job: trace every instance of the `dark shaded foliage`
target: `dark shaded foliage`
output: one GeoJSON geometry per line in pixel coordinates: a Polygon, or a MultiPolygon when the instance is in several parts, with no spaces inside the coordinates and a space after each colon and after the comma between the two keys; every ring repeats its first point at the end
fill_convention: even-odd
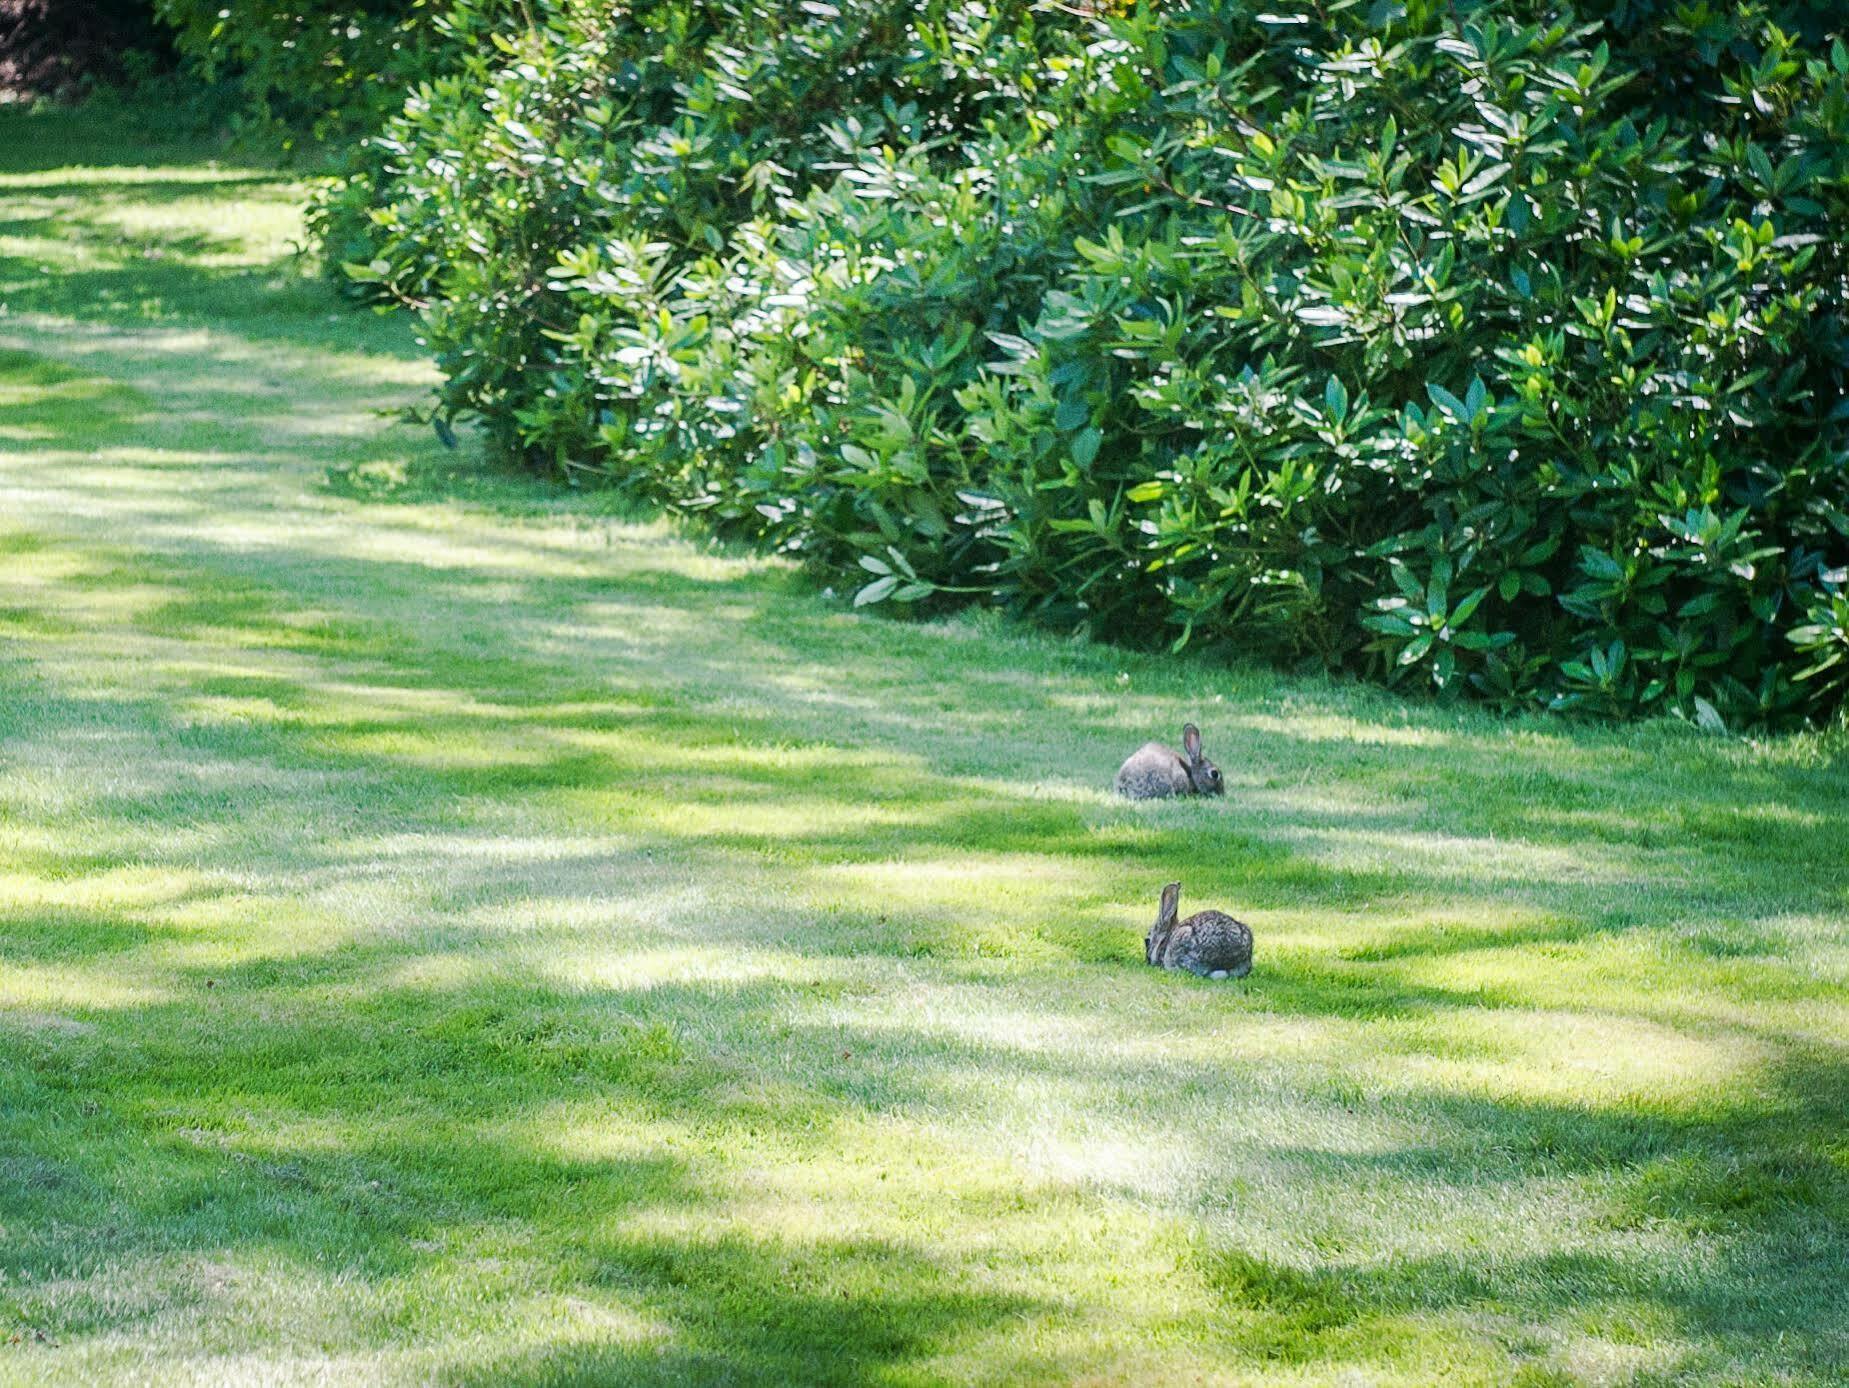
{"type": "Polygon", "coordinates": [[[174,59],[169,35],[157,24],[148,0],[0,0],[0,91],[35,96],[52,96],[67,93],[89,81],[115,82],[157,70],[174,59]]]}
{"type": "Polygon", "coordinates": [[[282,3],[225,5],[221,0],[151,0],[152,6],[172,32],[173,41],[201,76],[234,84],[247,117],[287,129],[307,130],[326,141],[371,132],[401,105],[407,87],[455,61],[445,32],[436,21],[440,7],[429,0],[286,0],[282,3]]]}

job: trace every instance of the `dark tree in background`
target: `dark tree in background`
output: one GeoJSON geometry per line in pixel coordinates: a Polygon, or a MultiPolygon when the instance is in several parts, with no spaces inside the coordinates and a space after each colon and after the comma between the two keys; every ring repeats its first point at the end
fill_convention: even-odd
{"type": "Polygon", "coordinates": [[[157,23],[148,0],[0,0],[0,92],[16,95],[59,95],[92,80],[116,81],[136,71],[170,65],[173,54],[170,32],[157,23]]]}

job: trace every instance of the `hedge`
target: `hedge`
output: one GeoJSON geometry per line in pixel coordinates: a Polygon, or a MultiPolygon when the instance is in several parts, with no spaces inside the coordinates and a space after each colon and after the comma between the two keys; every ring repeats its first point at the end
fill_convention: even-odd
{"type": "Polygon", "coordinates": [[[1310,661],[1402,685],[1523,705],[1767,724],[1835,717],[1849,682],[1849,339],[1849,49],[1822,31],[1828,7],[1608,5],[1580,12],[1542,0],[1041,5],[963,0],[593,5],[547,0],[527,25],[465,3],[449,19],[486,37],[414,93],[320,215],[324,234],[363,292],[418,308],[444,375],[438,421],[477,417],[499,448],[574,477],[605,479],[796,556],[868,604],[992,603],[1112,640],[1310,661]]]}

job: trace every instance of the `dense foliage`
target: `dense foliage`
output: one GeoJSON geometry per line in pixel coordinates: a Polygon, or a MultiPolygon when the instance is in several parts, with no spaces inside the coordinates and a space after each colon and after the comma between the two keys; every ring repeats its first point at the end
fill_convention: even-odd
{"type": "Polygon", "coordinates": [[[1849,678],[1849,349],[1843,315],[1849,223],[1849,50],[1822,34],[1821,8],[1615,2],[1580,14],[1546,0],[1106,5],[678,0],[623,9],[555,0],[513,28],[465,3],[452,22],[494,41],[460,45],[454,69],[420,86],[321,219],[330,244],[369,291],[420,305],[445,377],[438,420],[477,415],[502,447],[577,476],[606,476],[855,580],[860,602],[985,599],[1117,640],[1223,646],[1517,703],[1769,722],[1833,712],[1849,678]]]}
{"type": "MultiPolygon", "coordinates": [[[[418,80],[449,67],[454,59],[437,0],[285,0],[279,3],[228,3],[224,0],[151,0],[153,9],[173,32],[174,42],[203,77],[235,83],[246,115],[286,128],[305,129],[324,138],[371,132],[401,107],[406,90],[418,80]]],[[[512,14],[512,1],[500,9],[512,14]]]]}

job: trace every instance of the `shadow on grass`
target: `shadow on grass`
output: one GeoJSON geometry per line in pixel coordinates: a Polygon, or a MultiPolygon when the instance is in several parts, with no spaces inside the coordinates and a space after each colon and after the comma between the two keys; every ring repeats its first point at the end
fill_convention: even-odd
{"type": "Polygon", "coordinates": [[[205,166],[229,153],[229,144],[222,138],[181,129],[172,111],[105,97],[81,108],[48,103],[0,105],[0,175],[20,175],[62,171],[77,167],[118,170],[128,174],[155,167],[205,166]]]}
{"type": "Polygon", "coordinates": [[[1821,1048],[1787,1055],[1777,1069],[1778,1104],[1709,1121],[1679,1121],[1646,1113],[1600,1114],[1576,1107],[1426,1095],[1421,1102],[1459,1142],[1364,1156],[1317,1150],[1273,1153],[1358,1190],[1379,1190],[1384,1175],[1414,1191],[1486,1181],[1514,1188],[1523,1181],[1596,1179],[1611,1192],[1597,1221],[1606,1251],[1566,1251],[1510,1259],[1453,1252],[1380,1261],[1339,1257],[1311,1270],[1230,1248],[1205,1251],[1199,1267],[1230,1308],[1261,1309],[1271,1321],[1275,1339],[1260,1342],[1266,1357],[1301,1364],[1340,1354],[1360,1336],[1380,1333],[1386,1318],[1455,1311],[1518,1316],[1529,1325],[1556,1324],[1639,1344],[1664,1333],[1711,1341],[1707,1353],[1643,1375],[1643,1381],[1680,1382],[1752,1361],[1768,1341],[1792,1337],[1791,1371],[1826,1381],[1849,1363],[1849,1289],[1841,1279],[1848,1251],[1837,1220],[1849,1197],[1849,1173],[1817,1139],[1849,1105],[1849,1071],[1840,1054],[1821,1048]],[[1654,1266],[1630,1252],[1639,1234],[1684,1231],[1701,1274],[1654,1266]],[[1472,1135],[1481,1146],[1473,1156],[1464,1149],[1472,1135]]]}
{"type": "MultiPolygon", "coordinates": [[[[932,1251],[887,1238],[724,1233],[730,1165],[710,1152],[775,1146],[780,1162],[836,1162],[866,1121],[942,1112],[969,1073],[1070,1087],[1108,1112],[1177,1083],[1175,1064],[915,1038],[810,1014],[813,978],[665,983],[645,975],[588,989],[541,984],[522,946],[469,914],[511,905],[538,925],[563,906],[669,899],[690,860],[707,880],[747,873],[769,840],[661,829],[623,836],[615,854],[547,853],[540,875],[504,860],[473,869],[440,841],[412,877],[441,876],[440,924],[368,939],[297,940],[289,952],[177,966],[172,952],[201,937],[186,912],[230,894],[222,877],[137,913],[12,911],[0,933],[8,968],[102,961],[170,993],[163,1002],[75,1011],[12,1052],[6,1070],[6,1265],[35,1271],[10,1297],[20,1319],[66,1342],[130,1327],[101,1293],[39,1293],[36,1280],[82,1283],[99,1252],[57,1231],[106,1228],[111,1260],[263,1256],[389,1285],[452,1268],[457,1244],[506,1225],[551,1292],[619,1306],[649,1329],[562,1334],[550,1347],[471,1353],[442,1382],[856,1381],[918,1360],[997,1323],[1055,1312],[981,1286],[958,1251],[932,1251]],[[634,1158],[566,1160],[549,1151],[548,1124],[562,1095],[597,1105],[599,1131],[636,1134],[634,1158]],[[661,1209],[710,1226],[694,1233],[624,1231],[626,1220],[661,1209]],[[710,1153],[696,1172],[668,1153],[688,1140],[710,1153]],[[84,1114],[48,1131],[31,1115],[84,1114]],[[765,1075],[801,1076],[766,1095],[765,1075]],[[428,968],[436,983],[392,983],[428,968]]],[[[1840,1053],[1805,1055],[1790,1042],[1774,1103],[1716,1100],[1712,1118],[1686,1118],[1424,1092],[1406,1099],[1428,1131],[1423,1145],[1370,1155],[1259,1143],[1295,1184],[1384,1201],[1597,1179],[1611,1185],[1609,1253],[1455,1252],[1420,1258],[1339,1255],[1313,1271],[1222,1245],[1191,1269],[1220,1304],[1222,1351],[1238,1363],[1321,1367],[1420,1361],[1432,1316],[1496,1316],[1583,1333],[1658,1325],[1704,1343],[1714,1362],[1678,1362],[1682,1374],[1772,1362],[1823,1377],[1841,1364],[1844,1173],[1819,1146],[1849,1097],[1840,1053]],[[1705,1242],[1720,1261],[1694,1279],[1624,1250],[1632,1232],[1668,1228],[1705,1242]]],[[[244,766],[334,773],[290,788],[284,821],[261,813],[280,783],[266,772],[214,803],[159,785],[95,797],[81,813],[104,841],[113,823],[239,827],[179,862],[316,893],[366,880],[375,844],[393,835],[439,834],[457,798],[527,796],[650,777],[592,760],[455,774],[320,743],[327,729],[213,730],[210,752],[244,766]],[[392,793],[351,799],[338,838],[298,836],[336,811],[328,793],[365,772],[392,793]]],[[[1271,964],[1238,999],[1277,1016],[1368,1023],[1485,1003],[1480,993],[1415,985],[1389,971],[1292,960],[1271,964]]],[[[734,917],[638,928],[618,948],[745,949],[772,940],[818,965],[907,947],[868,915],[820,927],[774,892],[743,922],[734,917]]],[[[793,776],[785,795],[854,799],[859,782],[825,765],[793,776]]],[[[1061,853],[1035,833],[1032,816],[1072,813],[1023,799],[1010,818],[1022,852],[1061,853]]],[[[910,825],[910,847],[943,854],[998,830],[981,816],[938,841],[910,825]]],[[[1144,977],[1073,963],[1090,990],[1141,996],[1144,977]]],[[[1233,1064],[1190,1064],[1187,1082],[1205,1097],[1239,1085],[1233,1064]]],[[[255,687],[312,710],[323,696],[272,678],[255,687]]],[[[1557,931],[1472,940],[1490,950],[1556,943],[1557,931]]],[[[489,1306],[521,1295],[512,1279],[493,1282],[489,1306]]],[[[431,729],[436,745],[469,733],[468,722],[431,729]]],[[[164,719],[154,700],[110,715],[164,719]]],[[[1053,994],[1039,1008],[1083,1014],[1053,994]]],[[[554,948],[581,932],[552,927],[554,948]]]]}
{"type": "Polygon", "coordinates": [[[534,1290],[572,1294],[648,1327],[632,1347],[619,1336],[503,1357],[476,1351],[443,1382],[553,1381],[625,1367],[625,1381],[857,1382],[978,1328],[1035,1310],[1035,1299],[974,1286],[949,1256],[898,1239],[814,1229],[799,1238],[752,1230],[724,1208],[748,1189],[706,1152],[697,1171],[677,1151],[713,1138],[753,1147],[773,1132],[785,1156],[822,1164],[838,1153],[842,1104],[793,1086],[771,1096],[744,1086],[745,1067],[690,1040],[720,1012],[730,1033],[758,1029],[788,998],[784,985],[667,987],[613,1006],[612,999],[490,980],[461,990],[378,986],[377,974],[405,960],[403,948],[360,946],[297,968],[268,961],[186,973],[174,1000],[115,1015],[99,1032],[27,1030],[3,1067],[10,1118],[0,1121],[0,1172],[6,1191],[0,1249],[25,1276],[5,1289],[16,1318],[64,1342],[123,1330],[198,1291],[182,1286],[126,1317],[106,1289],[85,1289],[100,1250],[65,1230],[105,1230],[107,1256],[118,1269],[141,1259],[254,1257],[297,1265],[310,1280],[332,1266],[383,1291],[471,1259],[510,1266],[489,1280],[488,1304],[454,1312],[470,1324],[534,1290]],[[555,1131],[564,1097],[595,1108],[596,1133],[621,1137],[635,1150],[621,1157],[573,1155],[555,1131]],[[24,1114],[68,1113],[57,1135],[19,1126],[24,1114]],[[684,1235],[646,1230],[656,1215],[707,1225],[684,1235]],[[335,1003],[329,991],[351,980],[368,986],[335,1003]],[[264,1133],[245,1136],[240,1115],[262,1115],[264,1133]],[[317,1134],[304,1146],[274,1136],[276,1129],[317,1134]]]}
{"type": "MultiPolygon", "coordinates": [[[[866,1126],[942,1110],[967,1072],[1075,1087],[1107,1110],[1177,1083],[1175,1064],[913,1039],[814,1015],[803,979],[658,982],[590,990],[541,984],[504,939],[454,929],[309,955],[167,971],[169,999],[101,1014],[82,1031],[30,1029],[3,1069],[12,1120],[0,1125],[7,1266],[32,1271],[8,1290],[19,1317],[65,1341],[125,1328],[100,1291],[76,1294],[99,1251],[59,1231],[104,1228],[112,1264],[183,1255],[275,1258],[388,1288],[453,1268],[461,1254],[515,1264],[487,1288],[490,1308],[543,1288],[616,1308],[651,1328],[496,1354],[473,1351],[442,1381],[854,1381],[917,1361],[995,1324],[1057,1314],[1057,1262],[1044,1299],[995,1291],[978,1272],[985,1246],[1043,1261],[1034,1220],[1074,1196],[998,1178],[994,1206],[963,1210],[988,1230],[976,1249],[830,1230],[855,1204],[826,1190],[845,1155],[865,1151],[866,1126]],[[817,1172],[805,1195],[773,1188],[770,1199],[817,1202],[817,1224],[800,1238],[759,1229],[738,1202],[770,1150],[783,1168],[817,1172]],[[409,967],[463,956],[481,966],[469,982],[390,983],[409,967]],[[624,1156],[571,1155],[586,1137],[619,1142],[624,1156]],[[54,1129],[20,1127],[29,1115],[67,1114],[54,1129]]],[[[1306,1267],[1217,1242],[1181,1269],[1215,1299],[1217,1323],[1207,1337],[1229,1361],[1281,1366],[1413,1365],[1434,1348],[1432,1317],[1498,1318],[1548,1333],[1670,1334],[1704,1346],[1664,1380],[1774,1363],[1821,1382],[1845,1363],[1844,1233],[1849,1177],[1828,1147],[1849,1094],[1841,1053],[1793,1046],[1780,1058],[1768,1093],[1684,1116],[1418,1090],[1401,1097],[1424,1129],[1419,1143],[1364,1154],[1260,1139],[1257,1159],[1329,1197],[1411,1204],[1580,1183],[1604,1192],[1596,1247],[1514,1255],[1496,1246],[1413,1257],[1334,1248],[1306,1267]],[[1669,1230],[1700,1271],[1648,1251],[1669,1230]]],[[[1207,1096],[1236,1085],[1237,1066],[1192,1066],[1191,1083],[1207,1096]]],[[[968,1192],[894,1188],[899,1222],[919,1200],[968,1200],[968,1192]]]]}

